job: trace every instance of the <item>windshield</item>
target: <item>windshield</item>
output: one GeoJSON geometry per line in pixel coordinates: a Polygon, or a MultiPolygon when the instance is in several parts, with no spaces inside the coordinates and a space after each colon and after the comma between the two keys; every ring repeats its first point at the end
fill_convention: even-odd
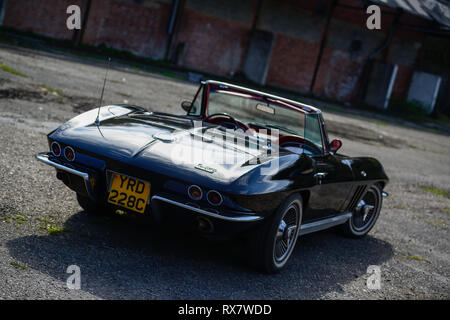
{"type": "Polygon", "coordinates": [[[258,127],[273,128],[280,130],[280,134],[286,134],[304,137],[305,114],[296,110],[280,101],[269,98],[265,98],[235,91],[224,90],[216,87],[211,86],[209,94],[208,107],[208,115],[219,113],[226,113],[247,124],[258,127]]]}
{"type": "MultiPolygon", "coordinates": [[[[228,87],[219,85],[210,85],[209,87],[207,107],[205,111],[205,116],[210,116],[216,114],[227,114],[251,127],[269,129],[278,129],[281,135],[296,136],[307,140],[315,145],[319,150],[323,150],[323,143],[321,131],[320,120],[318,114],[303,113],[289,104],[274,97],[265,97],[248,93],[240,90],[230,89],[228,87]]],[[[193,105],[189,113],[191,115],[200,115],[201,111],[201,100],[206,97],[203,91],[208,87],[202,85],[194,98],[193,105]]]]}

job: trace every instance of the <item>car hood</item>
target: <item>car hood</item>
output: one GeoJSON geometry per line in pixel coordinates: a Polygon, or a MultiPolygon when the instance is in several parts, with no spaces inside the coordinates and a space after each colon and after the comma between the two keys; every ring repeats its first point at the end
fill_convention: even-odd
{"type": "Polygon", "coordinates": [[[279,156],[284,156],[282,163],[295,161],[299,155],[282,153],[276,155],[268,155],[267,148],[257,148],[257,139],[251,139],[245,149],[243,143],[235,144],[234,140],[240,141],[244,137],[243,133],[231,133],[225,141],[222,137],[224,132],[216,125],[207,124],[182,117],[161,113],[148,112],[134,107],[124,106],[108,106],[100,109],[100,126],[95,125],[94,120],[98,109],[89,111],[69,121],[49,135],[49,138],[102,157],[116,160],[149,170],[157,170],[171,176],[178,177],[189,175],[191,179],[206,177],[210,180],[228,184],[232,182],[245,183],[245,181],[237,182],[236,180],[252,170],[266,168],[268,173],[276,173],[279,165],[279,156]],[[277,160],[277,169],[271,164],[272,160],[277,160]]]}

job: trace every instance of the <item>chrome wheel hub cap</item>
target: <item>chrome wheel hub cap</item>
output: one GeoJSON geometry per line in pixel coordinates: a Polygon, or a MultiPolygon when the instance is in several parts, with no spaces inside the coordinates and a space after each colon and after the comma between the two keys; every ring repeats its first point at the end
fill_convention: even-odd
{"type": "Polygon", "coordinates": [[[282,262],[290,253],[295,243],[296,238],[297,234],[297,230],[299,223],[299,213],[298,209],[296,205],[291,205],[286,211],[281,220],[278,227],[275,238],[274,256],[275,262],[282,262]]]}
{"type": "Polygon", "coordinates": [[[378,201],[375,193],[373,190],[369,190],[364,196],[362,200],[359,202],[354,211],[352,219],[353,225],[356,230],[362,230],[369,226],[373,219],[375,215],[376,209],[377,204],[378,206],[378,201]]]}

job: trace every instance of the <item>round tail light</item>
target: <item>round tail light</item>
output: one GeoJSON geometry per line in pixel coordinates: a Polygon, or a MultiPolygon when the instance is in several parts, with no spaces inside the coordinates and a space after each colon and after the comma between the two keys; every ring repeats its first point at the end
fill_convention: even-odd
{"type": "Polygon", "coordinates": [[[66,159],[70,161],[74,161],[75,157],[75,152],[72,147],[66,146],[68,147],[65,147],[64,151],[64,155],[66,159]]]}
{"type": "Polygon", "coordinates": [[[51,147],[51,151],[54,156],[60,156],[61,152],[61,147],[58,142],[54,141],[53,143],[52,141],[51,147]]]}
{"type": "Polygon", "coordinates": [[[202,198],[203,194],[202,190],[199,186],[195,185],[191,185],[188,189],[188,194],[191,199],[195,200],[199,200],[202,198]]]}
{"type": "Polygon", "coordinates": [[[218,192],[214,190],[212,190],[207,193],[207,198],[208,202],[212,205],[217,206],[221,205],[223,201],[222,195],[218,192]]]}

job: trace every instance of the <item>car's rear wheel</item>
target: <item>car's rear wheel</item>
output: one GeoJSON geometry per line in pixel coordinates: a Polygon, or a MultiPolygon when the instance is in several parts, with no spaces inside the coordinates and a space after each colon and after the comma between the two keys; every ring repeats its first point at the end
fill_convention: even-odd
{"type": "Polygon", "coordinates": [[[104,205],[100,204],[99,203],[92,200],[88,197],[81,195],[77,193],[77,200],[79,204],[88,214],[92,215],[101,216],[107,215],[112,212],[111,211],[111,210],[104,205]]]}
{"type": "Polygon", "coordinates": [[[359,238],[364,236],[372,229],[376,222],[378,218],[382,205],[382,193],[380,185],[374,185],[369,187],[364,195],[353,211],[352,217],[344,224],[340,226],[340,228],[344,235],[355,238],[359,238]]]}
{"type": "Polygon", "coordinates": [[[288,197],[285,201],[269,220],[264,223],[256,232],[251,239],[252,244],[251,251],[252,262],[259,270],[269,273],[274,273],[278,272],[285,266],[291,255],[295,246],[299,233],[302,216],[302,199],[300,195],[296,194],[288,197]]]}

